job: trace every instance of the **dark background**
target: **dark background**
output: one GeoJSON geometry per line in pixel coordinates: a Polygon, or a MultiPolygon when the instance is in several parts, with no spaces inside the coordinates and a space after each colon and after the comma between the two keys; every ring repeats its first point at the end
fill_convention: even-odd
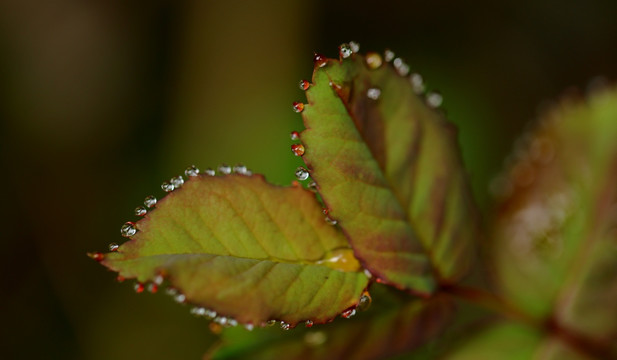
{"type": "Polygon", "coordinates": [[[193,318],[186,307],[174,303],[166,295],[133,294],[132,284],[116,284],[115,277],[85,255],[87,251],[104,251],[110,242],[120,241],[119,225],[134,218],[132,211],[148,194],[163,195],[158,185],[193,163],[203,168],[220,164],[242,162],[277,183],[288,184],[298,163],[289,150],[289,131],[302,128],[300,117],[291,111],[291,101],[304,99],[296,82],[311,75],[313,50],[334,58],[340,43],[356,39],[364,51],[391,48],[426,78],[430,88],[441,90],[449,118],[459,126],[463,152],[479,203],[488,209],[487,187],[515,138],[545,102],[556,99],[571,85],[584,91],[590,79],[601,75],[612,81],[617,79],[617,1],[419,1],[313,1],[309,2],[277,1],[159,1],[144,2],[63,0],[59,1],[9,0],[0,2],[0,159],[2,262],[0,358],[9,359],[198,359],[213,341],[206,321],[193,318]]]}

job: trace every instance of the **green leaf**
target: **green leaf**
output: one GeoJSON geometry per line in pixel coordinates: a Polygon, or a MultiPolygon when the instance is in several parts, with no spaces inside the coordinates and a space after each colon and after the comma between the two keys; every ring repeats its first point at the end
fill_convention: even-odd
{"type": "Polygon", "coordinates": [[[383,282],[419,293],[432,293],[438,281],[455,282],[467,273],[473,256],[473,243],[478,237],[476,212],[461,160],[454,126],[445,120],[440,112],[426,106],[423,98],[415,94],[408,77],[400,76],[388,62],[377,69],[369,69],[363,56],[354,53],[350,58],[339,61],[330,59],[325,67],[315,67],[312,86],[306,92],[308,103],[302,112],[306,129],[299,135],[305,147],[304,159],[332,216],[347,235],[357,257],[361,263],[383,282]],[[366,94],[371,89],[379,89],[381,95],[375,101],[366,94]]]}
{"type": "Polygon", "coordinates": [[[356,306],[368,282],[367,277],[353,256],[344,236],[336,229],[325,222],[314,194],[299,187],[280,187],[268,184],[262,176],[229,175],[225,176],[206,176],[191,177],[181,188],[169,194],[157,204],[156,208],[136,223],[137,233],[116,251],[105,255],[102,263],[126,278],[134,278],[143,283],[164,277],[170,285],[185,296],[186,302],[215,311],[221,316],[232,318],[241,323],[261,325],[271,319],[283,321],[293,326],[301,321],[310,320],[316,323],[327,322],[348,308],[356,306]]]}
{"type": "MultiPolygon", "coordinates": [[[[454,313],[454,305],[450,298],[439,296],[424,300],[403,301],[397,298],[383,299],[380,295],[384,292],[376,291],[373,295],[377,301],[382,300],[381,304],[374,304],[380,308],[360,313],[351,319],[339,322],[334,326],[318,326],[308,329],[297,329],[282,336],[276,336],[279,332],[272,333],[261,330],[249,338],[239,341],[243,334],[224,334],[222,345],[206,357],[220,360],[227,359],[271,359],[283,357],[287,359],[382,359],[416,349],[436,338],[443,332],[445,325],[452,320],[454,313]]],[[[415,355],[427,358],[430,348],[422,352],[414,351],[415,355]]]]}
{"type": "Polygon", "coordinates": [[[606,344],[613,344],[617,334],[617,246],[617,186],[617,89],[612,89],[591,97],[588,101],[565,99],[543,117],[539,125],[533,132],[524,135],[522,143],[515,151],[516,161],[496,183],[497,195],[501,197],[494,229],[493,261],[497,270],[497,279],[503,293],[520,307],[538,318],[554,316],[557,322],[606,344]]]}
{"type": "Polygon", "coordinates": [[[514,360],[576,360],[585,358],[556,339],[545,337],[538,331],[518,324],[504,322],[495,324],[488,327],[465,341],[458,347],[449,352],[443,359],[448,360],[466,360],[489,359],[514,360]]]}

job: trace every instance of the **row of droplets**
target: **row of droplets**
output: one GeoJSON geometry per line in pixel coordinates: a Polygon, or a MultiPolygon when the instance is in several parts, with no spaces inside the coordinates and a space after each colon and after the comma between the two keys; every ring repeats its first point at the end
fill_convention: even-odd
{"type": "MultiPolygon", "coordinates": [[[[202,174],[206,176],[216,176],[217,172],[221,175],[238,174],[248,176],[252,176],[252,171],[242,164],[238,164],[232,167],[226,164],[220,164],[216,170],[208,168],[202,172],[201,170],[194,165],[187,167],[184,172],[187,179],[198,176],[202,174]]],[[[158,200],[154,195],[149,195],[144,200],[143,204],[136,207],[134,211],[135,216],[144,217],[148,212],[156,206],[158,200]]],[[[181,188],[185,182],[183,175],[178,175],[161,184],[161,189],[166,192],[170,193],[177,189],[181,188]]],[[[121,236],[130,239],[138,232],[136,222],[128,221],[121,226],[120,231],[121,236]]],[[[120,245],[114,242],[109,244],[108,249],[112,252],[118,251],[120,245]]],[[[91,257],[98,261],[102,261],[104,256],[101,252],[91,254],[91,257]]]]}
{"type": "MultiPolygon", "coordinates": [[[[368,52],[365,56],[365,62],[367,67],[371,70],[375,70],[381,67],[384,63],[391,63],[395,70],[400,76],[405,77],[409,76],[409,81],[414,92],[419,96],[424,96],[426,105],[432,108],[439,108],[443,102],[443,97],[438,91],[432,91],[426,92],[426,87],[423,77],[418,73],[410,73],[410,67],[401,57],[397,57],[393,51],[386,49],[383,56],[376,52],[368,52]]],[[[348,58],[359,51],[359,43],[351,42],[339,45],[339,56],[341,60],[348,58]]],[[[381,90],[377,87],[372,87],[367,90],[366,95],[369,99],[376,101],[381,97],[381,90]]],[[[323,67],[327,65],[327,58],[321,54],[315,53],[313,60],[316,67],[323,67]]],[[[304,111],[304,104],[300,102],[294,102],[292,105],[293,110],[298,113],[304,111]]],[[[308,90],[311,84],[308,80],[301,80],[299,84],[300,89],[305,91],[308,90]]],[[[336,84],[330,83],[330,86],[336,87],[336,84]]]]}
{"type": "MultiPolygon", "coordinates": [[[[213,310],[200,306],[195,306],[191,308],[190,313],[197,317],[203,317],[211,320],[215,323],[223,327],[234,327],[239,325],[238,321],[232,317],[224,316],[213,310]]],[[[358,310],[363,311],[367,310],[372,303],[372,299],[368,290],[364,290],[359,300],[357,305],[351,307],[345,310],[341,313],[341,317],[348,319],[356,315],[358,310]]],[[[154,277],[153,281],[146,286],[144,283],[139,282],[135,283],[134,288],[135,292],[139,294],[144,292],[146,288],[151,293],[157,293],[164,281],[163,274],[159,274],[154,277]]],[[[172,296],[177,303],[184,304],[187,300],[186,296],[173,287],[168,287],[165,291],[166,294],[172,296]]],[[[283,330],[291,330],[296,326],[283,321],[272,319],[260,324],[261,327],[268,327],[276,325],[278,322],[283,330]]],[[[255,326],[253,323],[242,324],[246,330],[252,331],[255,326]]],[[[311,319],[304,321],[305,327],[310,328],[315,324],[311,319]]],[[[119,274],[116,281],[122,282],[126,279],[119,274]]]]}

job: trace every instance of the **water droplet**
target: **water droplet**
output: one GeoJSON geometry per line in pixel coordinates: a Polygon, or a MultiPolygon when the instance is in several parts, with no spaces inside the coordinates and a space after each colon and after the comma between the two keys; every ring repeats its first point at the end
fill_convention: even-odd
{"type": "Polygon", "coordinates": [[[374,52],[370,52],[366,54],[365,61],[368,68],[372,70],[378,69],[382,64],[383,62],[381,57],[378,53],[374,52]]]}
{"type": "Polygon", "coordinates": [[[114,252],[118,250],[119,246],[117,243],[110,243],[109,246],[109,251],[114,252]]]}
{"type": "Polygon", "coordinates": [[[188,167],[187,168],[184,173],[185,173],[185,176],[190,177],[194,177],[199,175],[200,171],[195,165],[192,165],[188,167]]]}
{"type": "Polygon", "coordinates": [[[322,265],[338,270],[347,271],[359,271],[363,269],[359,262],[355,257],[352,249],[348,247],[344,247],[329,251],[323,258],[315,262],[315,264],[322,265]]]}
{"type": "Polygon", "coordinates": [[[223,174],[227,175],[231,173],[232,171],[232,167],[226,164],[222,164],[218,167],[218,171],[223,174]]]}
{"type": "Polygon", "coordinates": [[[358,53],[360,49],[360,44],[354,41],[350,41],[349,44],[350,47],[353,52],[354,53],[358,53]]]}
{"type": "Polygon", "coordinates": [[[166,192],[172,192],[174,189],[174,185],[169,182],[166,181],[161,184],[161,188],[166,192]]]}
{"type": "Polygon", "coordinates": [[[166,289],[165,292],[167,295],[174,296],[178,294],[178,291],[174,288],[170,287],[166,289]]]}
{"type": "Polygon", "coordinates": [[[163,283],[164,279],[163,275],[159,274],[154,277],[153,282],[154,283],[157,285],[161,285],[163,283]]]}
{"type": "Polygon", "coordinates": [[[292,106],[294,111],[297,113],[301,113],[304,109],[304,104],[300,102],[293,102],[292,106]]]}
{"type": "Polygon", "coordinates": [[[121,275],[119,275],[116,277],[116,281],[120,283],[124,281],[125,281],[125,277],[121,275]]]}
{"type": "Polygon", "coordinates": [[[175,294],[174,300],[179,303],[184,303],[186,300],[186,296],[184,294],[180,293],[176,295],[175,294]]]}
{"type": "Polygon", "coordinates": [[[242,164],[236,164],[233,169],[233,172],[237,174],[246,175],[247,175],[248,170],[246,166],[242,164]]]}
{"type": "Polygon", "coordinates": [[[202,307],[193,307],[190,311],[191,314],[195,316],[205,316],[206,309],[202,307]]]}
{"type": "Polygon", "coordinates": [[[291,329],[291,325],[288,323],[282,321],[281,320],[280,325],[283,330],[289,330],[291,329]]]}
{"type": "Polygon", "coordinates": [[[147,208],[143,206],[138,206],[137,208],[136,206],[134,213],[138,216],[144,216],[147,212],[147,208]]]}
{"type": "Polygon", "coordinates": [[[204,172],[207,176],[215,176],[216,174],[215,170],[211,168],[207,168],[204,172]]]}
{"type": "Polygon", "coordinates": [[[176,189],[180,188],[184,184],[184,180],[182,176],[175,176],[177,177],[173,177],[170,181],[171,183],[174,187],[174,189],[176,189]]]}
{"type": "Polygon", "coordinates": [[[395,55],[395,53],[389,49],[386,49],[384,52],[384,58],[386,62],[390,62],[394,59],[395,55]]]}
{"type": "Polygon", "coordinates": [[[369,270],[368,269],[364,269],[364,273],[366,277],[367,275],[367,278],[371,279],[373,276],[369,270]]]}
{"type": "Polygon", "coordinates": [[[352,317],[356,314],[356,310],[355,308],[351,308],[346,310],[341,314],[342,317],[347,319],[352,317]]]}
{"type": "Polygon", "coordinates": [[[227,326],[234,327],[238,325],[238,324],[237,320],[233,319],[234,318],[229,318],[227,324],[229,325],[227,326]]]}
{"type": "Polygon", "coordinates": [[[307,186],[308,189],[315,192],[318,191],[318,186],[316,182],[315,181],[311,181],[307,186]]]}
{"type": "Polygon", "coordinates": [[[157,202],[157,201],[156,197],[152,196],[147,196],[144,201],[144,205],[148,208],[151,208],[155,206],[157,202]]]}
{"type": "Polygon", "coordinates": [[[276,320],[272,319],[270,321],[269,319],[266,323],[266,326],[272,326],[276,324],[276,320]]]}
{"type": "Polygon", "coordinates": [[[93,259],[99,262],[103,260],[105,255],[99,252],[94,252],[96,253],[89,253],[88,255],[93,259]]]}
{"type": "Polygon", "coordinates": [[[425,91],[425,87],[423,78],[420,74],[416,73],[414,73],[410,75],[410,82],[412,86],[413,91],[417,94],[420,95],[424,93],[425,91]]]}
{"type": "Polygon", "coordinates": [[[333,226],[337,224],[338,222],[337,220],[330,218],[332,217],[327,216],[326,215],[325,220],[329,225],[333,225],[333,226]]]}
{"type": "Polygon", "coordinates": [[[136,293],[142,293],[144,290],[144,284],[140,283],[136,283],[134,286],[134,289],[136,293]]]}
{"type": "Polygon", "coordinates": [[[310,86],[310,82],[307,80],[302,80],[299,82],[299,86],[301,90],[306,91],[310,86]]]}
{"type": "Polygon", "coordinates": [[[328,208],[324,208],[323,207],[322,212],[324,215],[328,215],[329,214],[329,210],[328,208]]]}
{"type": "Polygon", "coordinates": [[[345,59],[349,57],[354,53],[349,44],[345,43],[344,43],[339,46],[339,56],[343,59],[345,59]]]}
{"type": "Polygon", "coordinates": [[[370,306],[372,302],[372,299],[369,292],[365,290],[362,295],[359,301],[359,303],[357,308],[361,311],[366,311],[370,306]]]}
{"type": "Polygon", "coordinates": [[[150,283],[148,286],[148,291],[151,293],[157,293],[158,289],[158,285],[154,283],[150,283]]]}
{"type": "Polygon", "coordinates": [[[312,320],[307,320],[305,321],[305,325],[307,328],[311,328],[313,325],[314,324],[312,320]]]}
{"type": "Polygon", "coordinates": [[[327,335],[322,331],[310,331],[312,332],[307,332],[304,336],[304,341],[308,346],[315,347],[322,345],[326,342],[327,338],[327,335]]]}
{"type": "Polygon", "coordinates": [[[126,222],[121,228],[121,235],[124,237],[128,238],[136,234],[137,230],[135,226],[135,223],[131,222],[126,222]]]}
{"type": "Polygon", "coordinates": [[[244,324],[244,328],[249,331],[252,331],[254,329],[254,325],[251,323],[246,323],[248,324],[244,324]]]}
{"type": "Polygon", "coordinates": [[[298,180],[303,181],[309,178],[309,172],[303,167],[298,167],[295,172],[295,175],[298,180]]]}
{"type": "Polygon", "coordinates": [[[318,67],[323,67],[327,65],[327,58],[323,55],[318,53],[314,53],[313,60],[315,66],[318,67]]]}
{"type": "Polygon", "coordinates": [[[222,316],[218,316],[214,318],[213,321],[219,324],[224,326],[227,325],[228,319],[227,317],[222,316]]]}
{"type": "Polygon", "coordinates": [[[291,141],[292,140],[298,140],[299,138],[299,133],[296,131],[292,131],[290,134],[291,141]]]}
{"type": "Polygon", "coordinates": [[[429,92],[426,96],[426,105],[432,108],[436,108],[440,107],[443,101],[443,96],[438,92],[429,92]]]}
{"type": "Polygon", "coordinates": [[[367,97],[373,100],[378,100],[381,94],[381,90],[378,88],[369,88],[367,91],[367,97]]]}
{"type": "Polygon", "coordinates": [[[215,311],[206,309],[205,316],[210,319],[212,319],[216,318],[217,314],[215,311]]]}
{"type": "Polygon", "coordinates": [[[395,69],[400,76],[407,76],[409,73],[410,69],[408,65],[400,58],[396,58],[393,62],[393,65],[395,69]]]}
{"type": "Polygon", "coordinates": [[[301,144],[293,144],[292,146],[291,144],[291,149],[295,156],[303,156],[305,152],[305,149],[303,145],[301,144]]]}

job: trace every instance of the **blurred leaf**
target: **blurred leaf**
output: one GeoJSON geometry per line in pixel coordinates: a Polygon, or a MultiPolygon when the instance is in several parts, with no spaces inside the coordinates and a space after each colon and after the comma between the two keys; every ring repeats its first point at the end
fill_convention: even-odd
{"type": "MultiPolygon", "coordinates": [[[[302,111],[306,128],[300,135],[305,147],[304,159],[333,218],[337,221],[348,237],[358,259],[383,282],[420,293],[432,293],[437,281],[454,282],[466,274],[471,262],[473,243],[478,236],[477,216],[460,156],[454,126],[446,121],[440,112],[429,108],[421,97],[415,94],[408,77],[398,75],[397,70],[388,63],[371,70],[362,55],[355,54],[341,61],[329,60],[324,67],[315,66],[312,85],[307,92],[308,103],[302,111]]],[[[366,56],[375,60],[375,53],[366,56]]]]}
{"type": "Polygon", "coordinates": [[[165,276],[172,287],[180,291],[189,303],[212,310],[225,317],[231,317],[239,322],[260,325],[271,319],[283,320],[293,326],[299,322],[310,319],[316,323],[326,322],[348,308],[356,306],[369,281],[352,254],[343,235],[324,221],[314,194],[299,187],[280,187],[268,184],[262,176],[229,175],[225,176],[204,176],[192,177],[180,188],[167,195],[155,208],[136,224],[137,233],[116,251],[105,255],[102,263],[126,278],[134,278],[143,283],[165,276]]]}
{"type": "Polygon", "coordinates": [[[491,325],[465,341],[459,346],[442,358],[446,360],[468,360],[491,359],[516,360],[574,360],[585,359],[584,356],[567,347],[557,339],[551,338],[544,338],[542,334],[536,330],[517,324],[504,322],[491,325]]]}
{"type": "MultiPolygon", "coordinates": [[[[289,359],[378,359],[396,355],[417,348],[438,337],[453,317],[454,313],[454,304],[449,298],[439,296],[426,300],[415,300],[387,299],[379,310],[375,309],[360,314],[351,319],[338,321],[331,326],[324,326],[308,329],[298,329],[290,333],[276,332],[283,335],[277,336],[273,333],[255,334],[248,340],[240,341],[236,338],[224,339],[220,347],[206,357],[216,359],[271,359],[283,357],[289,359]]],[[[432,359],[430,351],[414,352],[414,359],[432,359]]]]}
{"type": "Polygon", "coordinates": [[[617,281],[617,244],[616,240],[617,214],[617,89],[593,95],[587,102],[567,98],[544,116],[538,128],[525,136],[515,151],[516,160],[505,176],[501,178],[497,194],[503,198],[499,206],[494,232],[493,260],[498,271],[497,280],[504,294],[528,312],[540,318],[554,315],[558,323],[595,339],[601,344],[613,344],[617,333],[617,281]]]}

